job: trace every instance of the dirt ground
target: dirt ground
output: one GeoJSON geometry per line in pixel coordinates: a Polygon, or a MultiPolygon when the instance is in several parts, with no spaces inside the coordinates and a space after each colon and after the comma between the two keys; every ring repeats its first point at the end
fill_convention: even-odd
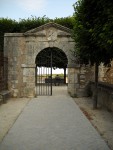
{"type": "Polygon", "coordinates": [[[103,138],[108,144],[111,149],[112,150],[113,150],[113,112],[109,112],[105,109],[103,108],[99,108],[95,110],[93,108],[93,103],[91,99],[92,98],[74,98],[74,99],[76,103],[80,108],[86,116],[89,119],[92,124],[97,130],[103,138]]]}
{"type": "Polygon", "coordinates": [[[4,137],[12,126],[18,117],[19,115],[23,110],[25,106],[26,106],[30,99],[24,98],[19,99],[19,98],[14,99],[13,97],[13,99],[9,99],[6,104],[4,104],[0,105],[0,142],[2,141],[4,137]]]}
{"type": "MultiPolygon", "coordinates": [[[[112,150],[113,150],[113,112],[109,112],[105,109],[99,108],[97,110],[93,110],[92,103],[92,102],[91,98],[74,98],[74,99],[76,103],[80,108],[93,125],[108,144],[111,149],[112,150]]],[[[26,98],[21,99],[17,98],[19,99],[12,99],[8,100],[6,104],[4,104],[0,105],[0,142],[2,141],[4,137],[12,126],[18,117],[21,112],[22,112],[24,108],[28,103],[31,100],[26,98]]]]}

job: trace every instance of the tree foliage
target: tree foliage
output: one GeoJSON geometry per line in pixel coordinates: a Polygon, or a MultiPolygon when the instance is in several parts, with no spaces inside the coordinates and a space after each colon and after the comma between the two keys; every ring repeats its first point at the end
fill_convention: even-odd
{"type": "Polygon", "coordinates": [[[111,60],[113,57],[113,10],[113,4],[112,0],[80,0],[74,5],[75,15],[74,13],[75,19],[75,24],[74,28],[73,37],[75,41],[75,52],[78,57],[82,60],[82,63],[88,63],[90,60],[91,64],[94,64],[95,62],[95,88],[93,96],[94,101],[93,106],[95,108],[97,108],[98,92],[98,67],[101,62],[105,63],[103,64],[108,64],[111,60]]]}
{"type": "Polygon", "coordinates": [[[73,29],[75,23],[75,19],[72,15],[71,17],[59,18],[55,18],[53,21],[56,23],[71,29],[73,29]]]}
{"type": "Polygon", "coordinates": [[[109,63],[109,62],[113,57],[113,13],[113,4],[112,0],[79,0],[74,6],[75,13],[74,14],[75,20],[76,20],[74,28],[74,32],[73,36],[76,44],[75,49],[78,56],[86,63],[90,60],[92,64],[96,62],[99,64],[100,62],[109,63]]]}
{"type": "Polygon", "coordinates": [[[11,32],[13,32],[14,28],[17,23],[15,20],[13,20],[6,18],[1,18],[0,21],[0,51],[3,50],[3,45],[4,37],[4,33],[11,32]]]}

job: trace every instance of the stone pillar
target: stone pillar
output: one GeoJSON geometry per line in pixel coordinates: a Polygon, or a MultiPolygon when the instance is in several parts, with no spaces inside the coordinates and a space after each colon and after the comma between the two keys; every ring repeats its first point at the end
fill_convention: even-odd
{"type": "Polygon", "coordinates": [[[26,97],[35,97],[36,96],[35,89],[35,65],[33,66],[28,66],[24,64],[22,64],[23,72],[23,96],[26,97]]]}
{"type": "Polygon", "coordinates": [[[79,87],[79,82],[78,78],[79,70],[79,66],[75,65],[77,66],[73,65],[68,65],[68,93],[73,97],[77,97],[77,90],[79,87]]]}

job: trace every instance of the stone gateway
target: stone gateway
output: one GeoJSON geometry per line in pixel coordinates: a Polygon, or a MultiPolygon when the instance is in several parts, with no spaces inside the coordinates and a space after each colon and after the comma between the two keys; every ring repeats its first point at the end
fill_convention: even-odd
{"type": "Polygon", "coordinates": [[[8,89],[11,93],[12,98],[13,97],[35,97],[36,95],[35,76],[36,74],[35,69],[36,71],[36,66],[35,61],[38,54],[43,50],[48,48],[52,48],[54,47],[59,49],[63,51],[65,54],[67,58],[68,62],[67,66],[68,70],[68,92],[69,92],[71,96],[77,95],[77,93],[79,90],[83,91],[80,88],[79,83],[79,67],[76,63],[76,62],[75,58],[73,54],[74,46],[75,45],[73,40],[71,37],[71,30],[58,24],[54,23],[49,23],[36,28],[31,30],[24,33],[6,33],[4,36],[4,53],[5,57],[8,57],[8,89]]]}

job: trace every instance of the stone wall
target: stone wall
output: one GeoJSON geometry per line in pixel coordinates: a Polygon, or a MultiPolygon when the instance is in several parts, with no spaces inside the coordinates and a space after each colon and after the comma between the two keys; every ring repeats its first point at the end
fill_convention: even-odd
{"type": "Polygon", "coordinates": [[[78,65],[76,64],[75,66],[71,67],[68,68],[68,78],[69,76],[68,83],[68,89],[70,90],[68,90],[70,94],[71,92],[72,96],[77,97],[87,97],[89,95],[88,91],[90,79],[91,81],[94,77],[94,75],[92,69],[88,64],[88,66],[82,65],[78,65]]]}
{"type": "MultiPolygon", "coordinates": [[[[98,103],[99,107],[102,107],[107,108],[108,111],[113,111],[113,85],[107,83],[99,82],[98,87],[98,103]]],[[[90,82],[90,90],[92,94],[91,94],[93,97],[94,87],[94,82],[90,82]]]]}
{"type": "MultiPolygon", "coordinates": [[[[113,84],[113,61],[111,61],[111,64],[107,66],[104,66],[102,62],[99,66],[99,69],[98,80],[102,82],[107,82],[105,83],[113,84]]],[[[91,79],[89,80],[94,81],[95,77],[95,76],[94,72],[95,74],[94,67],[94,66],[87,68],[87,66],[85,66],[86,68],[84,69],[88,70],[86,72],[88,73],[86,79],[87,77],[87,80],[91,79]]]]}
{"type": "Polygon", "coordinates": [[[18,89],[21,89],[22,85],[22,74],[21,65],[22,59],[21,52],[23,47],[21,46],[22,47],[17,47],[17,45],[21,44],[23,40],[23,38],[19,36],[15,38],[15,37],[10,36],[10,33],[8,38],[7,36],[4,41],[5,47],[4,46],[5,55],[7,55],[8,59],[8,90],[9,88],[11,92],[11,96],[12,95],[15,97],[17,97],[21,95],[21,90],[18,89]]]}
{"type": "Polygon", "coordinates": [[[113,61],[111,61],[111,64],[107,66],[104,66],[102,63],[99,67],[99,81],[106,82],[110,84],[113,84],[113,61]]]}

